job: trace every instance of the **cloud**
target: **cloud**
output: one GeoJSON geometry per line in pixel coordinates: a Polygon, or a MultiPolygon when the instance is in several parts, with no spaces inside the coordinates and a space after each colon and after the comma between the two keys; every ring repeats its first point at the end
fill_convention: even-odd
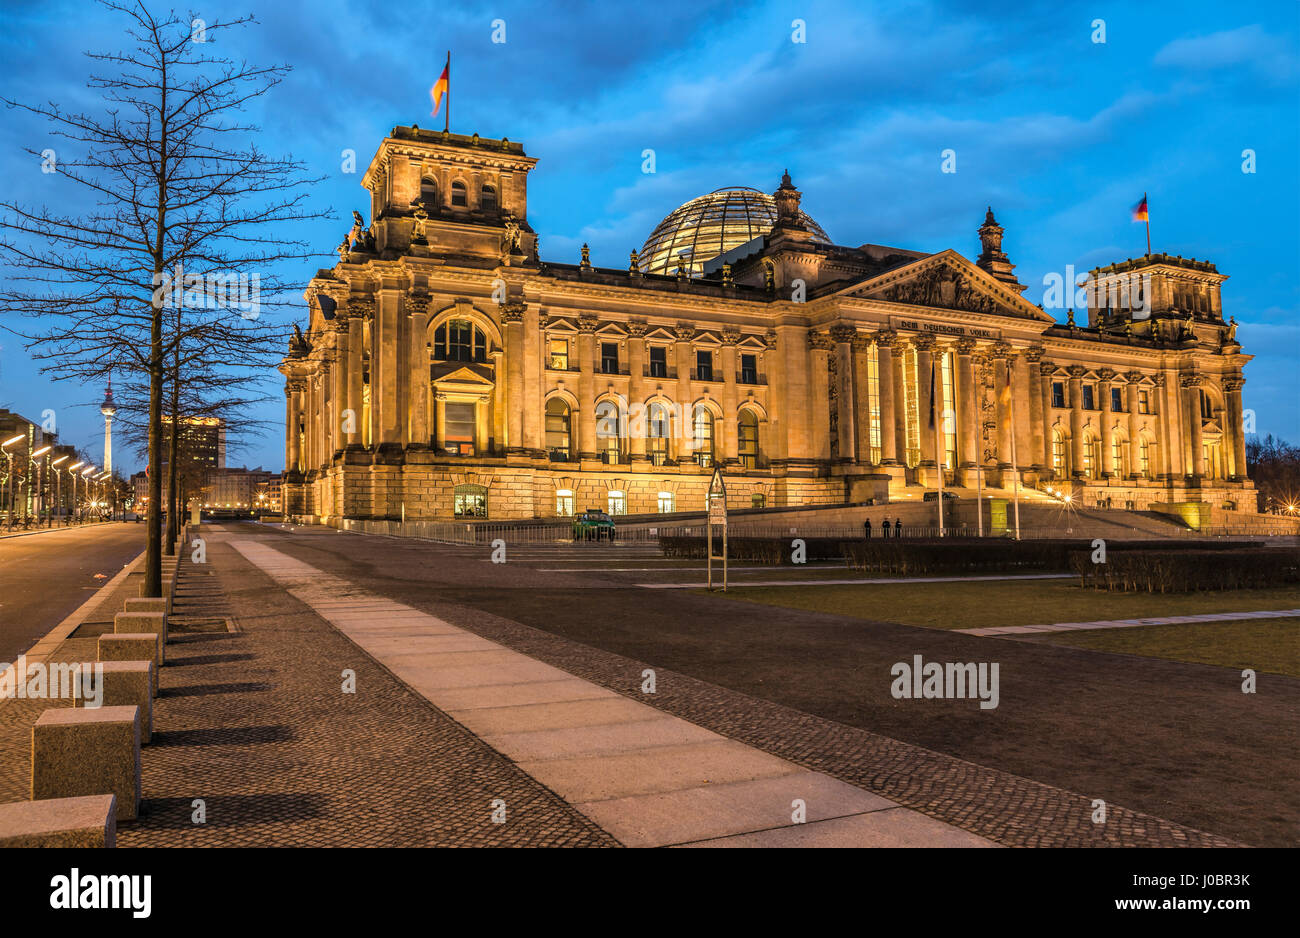
{"type": "Polygon", "coordinates": [[[1252,72],[1263,73],[1280,80],[1290,76],[1296,71],[1296,59],[1293,48],[1281,37],[1269,34],[1259,23],[1201,36],[1173,40],[1157,51],[1153,59],[1156,65],[1200,71],[1215,70],[1242,66],[1252,72]]]}

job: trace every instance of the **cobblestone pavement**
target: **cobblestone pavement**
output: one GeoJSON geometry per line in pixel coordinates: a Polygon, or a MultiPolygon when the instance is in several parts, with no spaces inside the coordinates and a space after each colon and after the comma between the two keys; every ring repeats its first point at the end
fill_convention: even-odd
{"type": "MultiPolygon", "coordinates": [[[[806,713],[675,672],[656,664],[612,653],[463,604],[442,602],[409,588],[403,591],[402,601],[443,618],[463,628],[617,692],[813,770],[826,773],[925,814],[1008,846],[1239,846],[1236,841],[1109,803],[1106,824],[1094,824],[1092,798],[806,713]],[[639,688],[645,668],[656,670],[657,694],[643,695],[639,688]]],[[[398,542],[377,539],[345,548],[341,543],[352,538],[308,534],[297,538],[268,535],[268,544],[315,564],[333,557],[332,572],[344,576],[349,566],[338,552],[361,549],[371,561],[381,554],[391,561],[391,550],[406,547],[398,542]]],[[[441,577],[464,581],[476,577],[470,561],[456,551],[424,545],[441,577]]],[[[392,596],[391,585],[363,576],[353,583],[392,596]]],[[[513,580],[524,573],[508,571],[513,580]]]]}
{"type": "MultiPolygon", "coordinates": [[[[182,562],[166,666],[160,673],[153,742],[142,750],[143,813],[138,821],[118,826],[118,846],[617,846],[612,838],[398,681],[230,549],[208,537],[206,567],[182,562]],[[365,694],[343,694],[339,660],[347,660],[365,694]],[[506,824],[492,823],[492,800],[506,802],[506,824]],[[206,824],[193,823],[195,798],[205,802],[206,824]],[[224,631],[224,618],[231,617],[239,631],[224,631]]],[[[47,702],[0,702],[0,796],[7,801],[27,798],[30,728],[47,702]]],[[[94,637],[73,637],[58,650],[60,660],[95,660],[94,637]]],[[[131,577],[121,593],[134,595],[139,577],[131,577]]]]}

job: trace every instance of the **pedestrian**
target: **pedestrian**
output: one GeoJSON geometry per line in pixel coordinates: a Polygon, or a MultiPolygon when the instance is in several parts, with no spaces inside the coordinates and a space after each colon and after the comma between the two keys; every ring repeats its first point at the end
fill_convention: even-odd
{"type": "Polygon", "coordinates": [[[901,537],[902,525],[901,518],[896,518],[895,525],[896,537],[901,537]]]}
{"type": "Polygon", "coordinates": [[[885,518],[882,524],[883,534],[883,538],[887,539],[890,537],[891,527],[891,523],[887,517],[885,518]]]}
{"type": "Polygon", "coordinates": [[[871,539],[872,533],[872,527],[870,519],[868,517],[864,522],[864,539],[871,539]]]}

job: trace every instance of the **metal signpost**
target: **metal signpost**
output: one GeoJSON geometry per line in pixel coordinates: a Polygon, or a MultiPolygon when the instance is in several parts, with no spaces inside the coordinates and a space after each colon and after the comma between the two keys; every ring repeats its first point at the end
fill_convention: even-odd
{"type": "Polygon", "coordinates": [[[726,489],[720,467],[716,467],[708,491],[708,526],[707,547],[708,569],[708,590],[713,591],[713,561],[720,560],[722,564],[722,591],[727,591],[727,516],[726,489]],[[715,556],[713,550],[715,524],[721,527],[720,533],[722,549],[720,556],[715,556]]]}

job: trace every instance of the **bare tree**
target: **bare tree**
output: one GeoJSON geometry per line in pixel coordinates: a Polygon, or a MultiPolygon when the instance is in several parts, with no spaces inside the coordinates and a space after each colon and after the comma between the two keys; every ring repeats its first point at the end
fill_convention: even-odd
{"type": "MultiPolygon", "coordinates": [[[[270,365],[259,343],[248,343],[249,325],[287,293],[274,271],[276,264],[312,258],[304,242],[284,239],[283,224],[330,217],[308,207],[303,164],[289,156],[274,157],[261,153],[253,139],[258,129],[243,114],[286,77],[287,65],[256,66],[206,52],[252,17],[202,25],[174,15],[158,18],[141,3],[103,2],[127,19],[128,50],[87,55],[110,73],[91,77],[88,86],[103,99],[103,114],[67,112],[54,104],[34,105],[0,99],[50,122],[53,134],[68,143],[57,156],[57,174],[82,209],[69,214],[0,201],[0,253],[9,265],[0,305],[39,319],[42,327],[26,337],[35,356],[54,377],[98,381],[110,374],[148,376],[149,497],[144,595],[160,596],[162,417],[169,366],[185,382],[185,367],[177,368],[178,354],[202,341],[209,362],[270,365]]],[[[50,163],[55,157],[27,148],[32,157],[50,163]]]]}

